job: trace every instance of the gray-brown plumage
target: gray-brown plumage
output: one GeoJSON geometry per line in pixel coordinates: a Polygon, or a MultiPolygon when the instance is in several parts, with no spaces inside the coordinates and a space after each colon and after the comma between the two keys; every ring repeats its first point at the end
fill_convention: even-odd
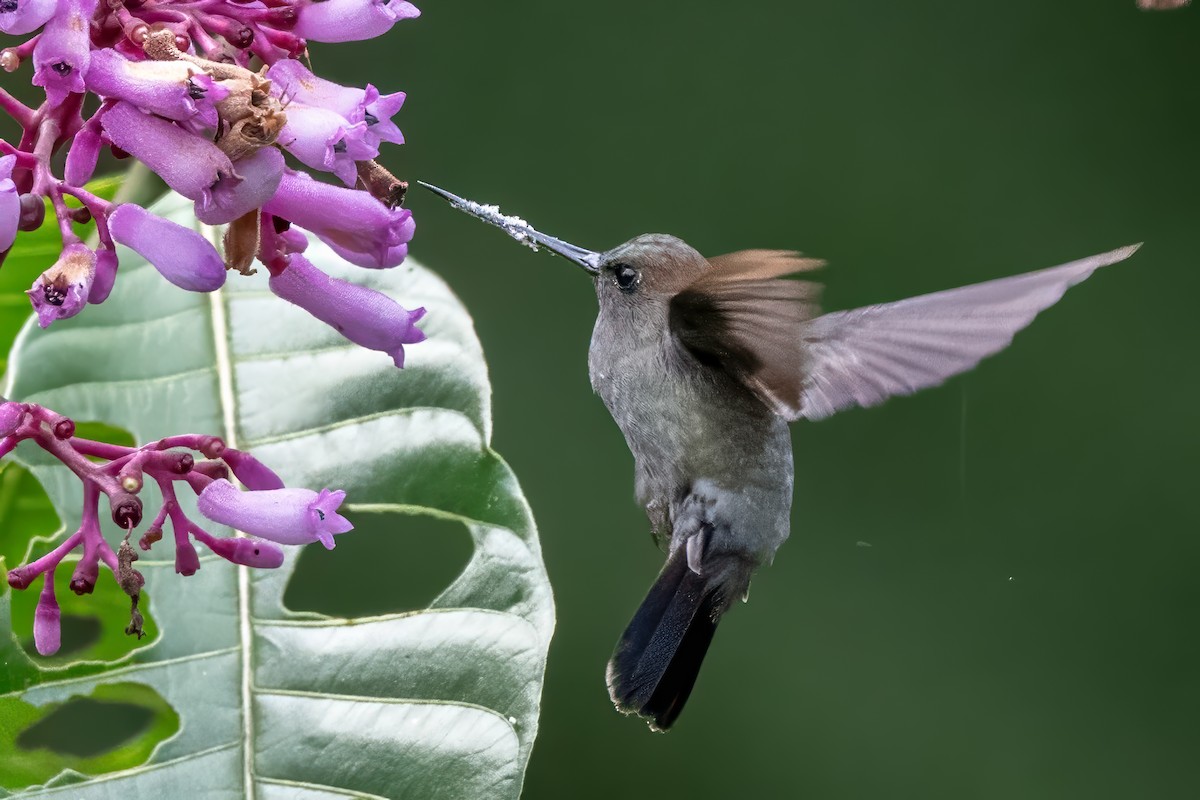
{"type": "Polygon", "coordinates": [[[751,250],[708,259],[674,236],[646,235],[599,254],[536,232],[524,222],[429,186],[459,208],[504,228],[516,239],[548,248],[582,266],[594,277],[600,308],[589,351],[590,382],[614,418],[634,456],[636,496],[667,549],[667,562],[619,641],[606,671],[610,695],[619,710],[647,718],[652,728],[665,731],[674,723],[690,694],[719,620],[736,599],[746,596],[753,573],[771,559],[790,531],[793,466],[788,422],[802,418],[817,420],[849,407],[877,405],[888,397],[939,384],[1001,349],[1041,311],[1098,268],[1128,258],[1136,245],[1062,266],[886,304],[819,315],[817,283],[785,277],[814,270],[822,263],[787,251],[751,250]]]}

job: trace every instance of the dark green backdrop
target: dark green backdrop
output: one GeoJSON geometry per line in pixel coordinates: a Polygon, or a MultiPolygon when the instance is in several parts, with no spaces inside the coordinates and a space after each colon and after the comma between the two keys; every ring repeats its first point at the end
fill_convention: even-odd
{"type": "Polygon", "coordinates": [[[315,48],[314,63],[340,77],[410,92],[400,119],[409,144],[384,156],[398,173],[497,204],[564,238],[601,250],[645,231],[674,232],[709,255],[749,247],[798,248],[829,260],[827,306],[851,307],[1043,267],[1141,240],[1147,244],[1132,262],[1099,273],[1021,334],[1007,352],[940,389],[795,429],[798,474],[792,538],[723,625],[686,713],[666,737],[612,711],[602,677],[609,650],[661,564],[632,495],[631,456],[586,379],[585,357],[596,303],[587,279],[563,260],[529,252],[415,189],[409,202],[419,221],[413,255],[444,274],[474,313],[495,382],[496,445],[517,469],[538,521],[559,612],[527,798],[1066,798],[1195,797],[1200,789],[1200,515],[1196,501],[1200,265],[1197,229],[1200,8],[1165,14],[1138,13],[1132,0],[1008,0],[998,3],[899,2],[679,3],[477,2],[421,3],[425,15],[376,43],[315,48]]]}
{"type": "MultiPolygon", "coordinates": [[[[798,248],[829,260],[827,306],[852,307],[1042,267],[1142,240],[1147,246],[1130,262],[1095,275],[975,373],[917,397],[795,428],[798,474],[792,539],[722,626],[687,712],[666,737],[612,711],[602,680],[608,652],[661,563],[632,497],[631,461],[619,434],[587,384],[585,357],[596,303],[587,279],[560,259],[530,252],[414,190],[418,229],[413,255],[443,273],[474,313],[495,382],[496,446],[514,465],[536,513],[559,612],[527,798],[1194,798],[1200,790],[1200,654],[1195,617],[1200,605],[1200,515],[1196,502],[1200,265],[1197,234],[1200,8],[1166,14],[1138,13],[1133,0],[1006,0],[1002,2],[691,2],[419,2],[425,15],[374,43],[314,47],[314,65],[339,79],[410,92],[399,120],[409,143],[383,156],[399,176],[430,181],[528,218],[548,232],[601,250],[644,231],[674,232],[710,255],[748,247],[798,248]]],[[[419,603],[453,572],[449,552],[411,551],[356,601],[388,608],[399,595],[419,603]]],[[[351,541],[319,563],[356,575],[351,541]]]]}

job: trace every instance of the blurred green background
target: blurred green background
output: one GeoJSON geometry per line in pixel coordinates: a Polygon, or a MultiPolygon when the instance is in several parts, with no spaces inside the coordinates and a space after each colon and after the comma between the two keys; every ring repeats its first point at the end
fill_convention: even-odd
{"type": "MultiPolygon", "coordinates": [[[[888,2],[691,3],[419,2],[424,16],[369,44],[314,46],[313,64],[330,78],[410,93],[399,120],[409,142],[383,159],[401,178],[426,180],[524,217],[551,234],[600,250],[647,231],[676,233],[709,255],[750,247],[795,248],[828,259],[826,307],[852,307],[1040,268],[1142,240],[1147,244],[1132,261],[1095,275],[976,372],[918,396],[795,428],[797,482],[792,539],[755,581],[751,602],[727,616],[681,722],[665,737],[613,711],[603,684],[604,663],[662,562],[632,496],[632,457],[587,380],[586,352],[596,305],[589,282],[565,261],[526,250],[414,188],[408,203],[419,220],[412,255],[442,273],[473,311],[495,384],[495,446],[513,464],[536,514],[559,613],[526,798],[630,798],[1192,798],[1200,785],[1200,654],[1194,617],[1200,606],[1200,514],[1196,502],[1200,264],[1197,259],[1200,8],[1154,15],[1137,11],[1133,0],[1009,0],[1003,3],[888,2]]],[[[396,589],[380,580],[366,602],[388,604],[396,589]]],[[[418,559],[398,570],[397,582],[428,570],[418,559]]]]}

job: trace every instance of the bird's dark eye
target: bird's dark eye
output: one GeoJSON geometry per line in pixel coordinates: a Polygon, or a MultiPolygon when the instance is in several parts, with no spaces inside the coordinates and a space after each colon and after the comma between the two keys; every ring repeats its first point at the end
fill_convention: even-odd
{"type": "Polygon", "coordinates": [[[619,265],[614,268],[615,281],[619,289],[627,292],[632,291],[638,283],[639,275],[637,271],[628,265],[619,265]]]}

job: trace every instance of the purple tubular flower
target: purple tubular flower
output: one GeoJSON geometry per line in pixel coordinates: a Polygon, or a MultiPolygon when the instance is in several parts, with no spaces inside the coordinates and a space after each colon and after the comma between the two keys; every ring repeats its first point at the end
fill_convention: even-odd
{"type": "Polygon", "coordinates": [[[151,168],[174,190],[194,201],[209,202],[211,189],[222,176],[234,174],[234,168],[228,157],[207,138],[190,133],[166,120],[146,114],[127,101],[120,101],[104,113],[101,124],[113,144],[131,154],[151,168]]]}
{"type": "Polygon", "coordinates": [[[289,228],[289,229],[277,235],[277,239],[285,246],[287,253],[302,253],[306,251],[309,245],[308,238],[298,228],[289,228]]]}
{"type": "Polygon", "coordinates": [[[364,347],[381,351],[392,357],[396,367],[403,367],[405,354],[403,345],[422,342],[426,336],[415,324],[425,315],[425,309],[406,310],[388,296],[374,290],[328,276],[299,254],[293,254],[287,267],[278,275],[271,276],[269,283],[271,290],[278,296],[306,310],[313,316],[331,326],[349,340],[364,347]]]}
{"type": "MultiPolygon", "coordinates": [[[[14,243],[21,214],[21,210],[19,194],[11,176],[16,160],[16,156],[11,155],[0,158],[0,252],[8,250],[14,243]]],[[[0,0],[0,8],[2,8],[3,0],[0,0]]]]}
{"type": "Polygon", "coordinates": [[[276,94],[291,101],[324,108],[335,111],[348,120],[360,121],[352,118],[352,111],[362,104],[363,91],[338,84],[316,76],[297,59],[284,59],[277,62],[268,69],[265,77],[272,82],[276,94]]]}
{"type": "Polygon", "coordinates": [[[411,240],[415,227],[411,212],[401,208],[389,208],[366,192],[339,187],[319,182],[304,174],[286,170],[275,195],[262,210],[287,220],[311,232],[338,250],[339,254],[358,266],[382,268],[397,266],[405,255],[395,247],[411,240]]]}
{"type": "Polygon", "coordinates": [[[211,226],[228,223],[255,209],[260,208],[275,194],[284,170],[284,157],[277,148],[265,147],[233,164],[234,173],[222,176],[208,194],[195,201],[195,213],[199,220],[211,226]]]}
{"type": "Polygon", "coordinates": [[[151,263],[170,282],[188,291],[209,292],[219,288],[225,283],[226,271],[223,260],[212,244],[198,233],[175,223],[157,216],[136,205],[123,203],[109,216],[109,228],[114,239],[132,249],[151,263]]]}
{"type": "Polygon", "coordinates": [[[337,113],[323,108],[308,106],[298,103],[290,103],[287,110],[287,121],[280,134],[280,144],[306,166],[332,173],[349,186],[353,186],[357,180],[356,161],[374,159],[378,154],[378,147],[371,147],[366,140],[369,126],[364,122],[353,124],[337,113]]]}
{"type": "MultiPolygon", "coordinates": [[[[285,485],[278,475],[249,453],[228,447],[221,453],[221,458],[230,468],[239,481],[252,491],[272,490],[285,488],[285,485]]],[[[1,430],[0,435],[4,435],[1,430]]]]}
{"type": "Polygon", "coordinates": [[[419,17],[420,11],[406,0],[315,0],[300,7],[296,24],[293,30],[296,35],[312,41],[329,42],[359,41],[374,38],[386,32],[399,20],[419,17]]]}
{"type": "Polygon", "coordinates": [[[398,92],[382,96],[375,87],[368,83],[363,100],[363,116],[369,127],[369,136],[373,136],[379,141],[385,141],[396,144],[403,144],[404,138],[400,130],[391,120],[401,107],[406,98],[405,92],[398,92]]]}
{"type": "Polygon", "coordinates": [[[96,168],[103,140],[93,125],[89,124],[82,127],[75,135],[67,155],[64,172],[64,178],[67,183],[74,186],[82,186],[90,180],[96,168]]]}
{"type": "Polygon", "coordinates": [[[99,304],[104,302],[108,297],[115,283],[118,264],[118,258],[115,250],[103,248],[96,251],[97,256],[95,277],[88,298],[88,304],[99,304]]]}
{"type": "Polygon", "coordinates": [[[214,553],[233,563],[256,568],[274,569],[280,567],[284,560],[284,552],[275,544],[264,540],[240,537],[229,538],[215,537],[198,528],[192,528],[192,535],[207,546],[214,553]]]}
{"type": "Polygon", "coordinates": [[[377,151],[382,140],[400,145],[404,141],[400,130],[391,120],[403,104],[406,95],[402,92],[382,96],[374,86],[368,85],[365,90],[348,87],[317,77],[298,60],[287,59],[276,62],[268,71],[266,76],[273,84],[277,93],[293,103],[288,107],[289,118],[295,103],[330,110],[341,116],[350,124],[365,122],[367,129],[364,139],[365,143],[377,151]]]}
{"type": "Polygon", "coordinates": [[[408,249],[408,243],[399,244],[388,248],[382,256],[353,251],[340,246],[337,242],[325,240],[328,245],[343,259],[357,266],[368,268],[380,268],[398,265],[407,257],[408,249]]]}
{"type": "Polygon", "coordinates": [[[9,401],[0,403],[0,440],[13,434],[23,421],[27,408],[25,404],[9,401]]]}
{"type": "Polygon", "coordinates": [[[225,98],[230,92],[196,66],[182,61],[130,61],[109,48],[94,51],[85,81],[89,91],[106,98],[126,100],[145,110],[169,119],[184,121],[195,119],[209,127],[215,127],[219,121],[215,103],[225,98]]]}
{"type": "Polygon", "coordinates": [[[32,83],[45,88],[48,102],[53,106],[62,103],[70,92],[81,93],[85,91],[85,77],[88,71],[91,57],[90,26],[98,0],[60,0],[57,10],[46,25],[33,51],[35,71],[32,83]]]}
{"type": "Polygon", "coordinates": [[[32,32],[46,23],[54,14],[58,5],[57,0],[0,0],[0,31],[12,35],[21,35],[32,32]]]}
{"type": "Polygon", "coordinates": [[[204,489],[198,500],[198,511],[209,519],[255,536],[283,544],[298,545],[319,540],[328,550],[334,547],[333,535],[350,531],[354,526],[337,512],[346,492],[324,489],[319,493],[306,489],[281,489],[246,492],[239,491],[228,480],[215,480],[204,489]]]}
{"type": "Polygon", "coordinates": [[[33,628],[35,645],[39,655],[50,656],[57,652],[61,644],[60,608],[56,600],[53,583],[54,577],[54,569],[50,569],[45,574],[43,588],[35,611],[33,628]]]}
{"type": "Polygon", "coordinates": [[[86,304],[95,278],[97,257],[95,252],[80,242],[65,246],[58,261],[38,278],[27,292],[42,328],[46,328],[56,320],[69,318],[80,312],[86,304]]]}

